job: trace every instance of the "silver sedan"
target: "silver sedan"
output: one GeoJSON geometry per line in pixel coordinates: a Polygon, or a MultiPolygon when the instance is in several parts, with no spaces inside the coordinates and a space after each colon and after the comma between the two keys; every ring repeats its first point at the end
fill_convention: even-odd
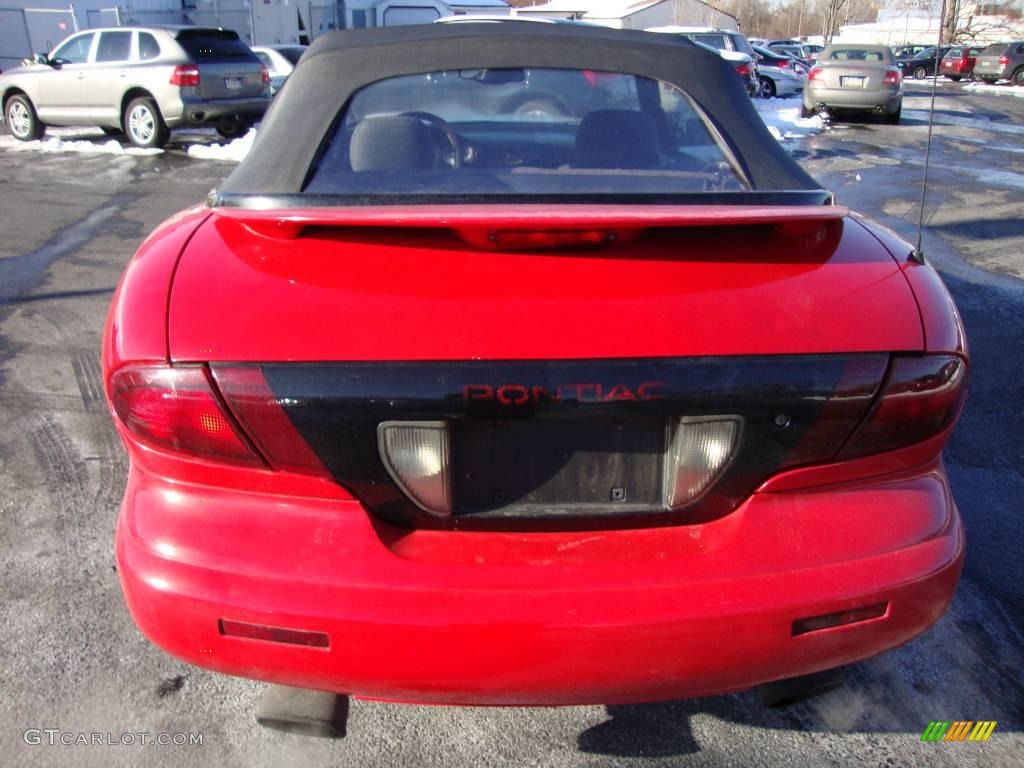
{"type": "Polygon", "coordinates": [[[803,97],[803,117],[809,117],[822,110],[854,110],[882,115],[891,123],[899,123],[904,92],[901,72],[897,67],[891,50],[885,46],[868,45],[834,44],[823,51],[809,74],[803,97]]]}

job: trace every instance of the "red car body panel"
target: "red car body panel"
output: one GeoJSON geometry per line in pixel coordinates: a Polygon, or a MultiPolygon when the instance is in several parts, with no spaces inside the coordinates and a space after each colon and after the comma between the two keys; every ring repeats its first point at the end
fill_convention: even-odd
{"type": "Polygon", "coordinates": [[[133,468],[118,536],[119,571],[132,617],[153,641],[178,658],[218,671],[297,686],[389,700],[437,703],[546,705],[645,701],[717,693],[848,663],[898,646],[933,625],[951,601],[962,562],[964,539],[941,465],[936,462],[900,477],[813,491],[755,494],[731,515],[707,524],[653,529],[515,534],[406,531],[372,521],[358,502],[292,497],[173,482],[133,468]],[[312,648],[226,636],[217,629],[221,619],[326,633],[330,648],[312,648]],[[794,620],[886,602],[885,615],[869,621],[793,636],[794,620]]]}
{"type": "MultiPolygon", "coordinates": [[[[170,356],[173,361],[474,360],[613,358],[923,350],[924,342],[915,298],[894,259],[853,218],[832,219],[795,234],[767,225],[653,229],[623,249],[564,253],[481,251],[466,244],[454,231],[490,226],[496,211],[484,209],[474,219],[447,221],[443,212],[434,215],[446,228],[424,229],[416,218],[383,233],[367,227],[309,228],[296,238],[261,235],[231,216],[214,215],[194,234],[175,274],[170,306],[170,356]]],[[[564,217],[537,206],[530,217],[517,216],[507,226],[542,231],[566,226],[564,217]]],[[[608,228],[622,226],[630,206],[622,206],[620,216],[608,228]]],[[[649,228],[649,217],[626,225],[649,228]]]]}

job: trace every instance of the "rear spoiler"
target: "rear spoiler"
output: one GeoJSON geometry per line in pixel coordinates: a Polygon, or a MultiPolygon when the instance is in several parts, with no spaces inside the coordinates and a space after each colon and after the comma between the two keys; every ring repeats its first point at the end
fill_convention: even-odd
{"type": "Polygon", "coordinates": [[[516,235],[516,245],[522,247],[522,237],[551,234],[561,241],[547,245],[565,246],[573,234],[580,235],[582,245],[601,245],[600,234],[605,234],[605,243],[636,235],[650,228],[664,228],[772,225],[782,234],[805,235],[824,223],[841,219],[848,215],[850,209],[836,205],[815,206],[781,205],[662,205],[644,206],[624,204],[537,205],[519,204],[490,204],[455,206],[397,205],[258,209],[227,207],[213,207],[213,215],[238,222],[260,235],[282,239],[297,239],[306,228],[444,229],[454,231],[472,245],[500,248],[503,236],[516,235]]]}

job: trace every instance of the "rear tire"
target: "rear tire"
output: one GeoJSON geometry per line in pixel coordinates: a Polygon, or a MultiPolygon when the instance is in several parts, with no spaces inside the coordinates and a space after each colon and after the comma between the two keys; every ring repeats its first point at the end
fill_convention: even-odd
{"type": "Polygon", "coordinates": [[[246,122],[239,122],[237,123],[230,123],[217,126],[216,131],[222,138],[229,139],[234,139],[245,135],[251,127],[251,124],[246,122]]]}
{"type": "Polygon", "coordinates": [[[1019,86],[1024,86],[1024,67],[1019,67],[1011,76],[1010,81],[1012,85],[1019,86]]]}
{"type": "Polygon", "coordinates": [[[24,142],[39,140],[44,134],[45,126],[40,122],[32,104],[28,97],[22,94],[17,94],[9,98],[5,107],[5,121],[8,129],[15,138],[24,142]]]}
{"type": "Polygon", "coordinates": [[[776,97],[777,91],[774,81],[770,78],[766,76],[760,76],[759,81],[759,88],[756,95],[762,98],[768,99],[776,97]]]}
{"type": "Polygon", "coordinates": [[[169,138],[170,132],[161,115],[158,106],[151,97],[140,97],[131,101],[125,110],[123,121],[125,132],[133,145],[142,148],[162,148],[169,138]]]}
{"type": "Polygon", "coordinates": [[[927,69],[923,66],[917,66],[913,71],[913,77],[919,80],[924,79],[927,75],[927,69]]]}

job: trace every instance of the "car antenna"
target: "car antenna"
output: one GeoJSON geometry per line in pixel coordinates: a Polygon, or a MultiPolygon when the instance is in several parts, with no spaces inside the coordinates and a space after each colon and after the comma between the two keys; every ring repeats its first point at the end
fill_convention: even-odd
{"type": "Polygon", "coordinates": [[[935,50],[935,64],[932,78],[927,137],[926,141],[917,230],[916,243],[914,250],[910,253],[910,259],[921,264],[926,263],[922,247],[923,230],[931,145],[932,140],[937,82],[941,57],[941,48],[943,36],[943,23],[946,11],[946,0],[942,0],[938,28],[938,38],[935,50]]]}

